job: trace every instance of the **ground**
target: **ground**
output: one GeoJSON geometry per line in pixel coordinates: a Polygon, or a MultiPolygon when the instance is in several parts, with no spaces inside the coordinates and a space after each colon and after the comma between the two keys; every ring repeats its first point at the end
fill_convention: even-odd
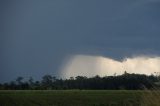
{"type": "Polygon", "coordinates": [[[140,106],[144,91],[128,90],[36,90],[38,91],[30,90],[1,90],[0,93],[0,106],[140,106]]]}

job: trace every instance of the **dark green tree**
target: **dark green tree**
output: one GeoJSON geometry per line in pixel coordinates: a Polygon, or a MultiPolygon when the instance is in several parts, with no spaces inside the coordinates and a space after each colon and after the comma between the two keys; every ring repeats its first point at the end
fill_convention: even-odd
{"type": "Polygon", "coordinates": [[[53,81],[52,77],[53,78],[51,75],[46,75],[42,77],[42,82],[41,80],[42,86],[44,89],[52,89],[53,81]]]}

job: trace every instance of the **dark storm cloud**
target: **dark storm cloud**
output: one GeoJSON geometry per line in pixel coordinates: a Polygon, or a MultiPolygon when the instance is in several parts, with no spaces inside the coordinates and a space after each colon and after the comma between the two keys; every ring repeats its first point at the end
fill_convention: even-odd
{"type": "Polygon", "coordinates": [[[0,26],[1,41],[0,50],[1,51],[0,56],[1,57],[0,64],[0,77],[3,82],[8,79],[10,80],[20,75],[25,77],[30,76],[38,78],[45,74],[51,74],[58,75],[58,68],[65,56],[72,54],[93,54],[107,56],[118,59],[120,59],[127,56],[143,54],[154,55],[160,55],[160,44],[159,39],[160,29],[160,4],[159,0],[90,0],[53,0],[55,1],[47,0],[44,1],[40,0],[27,0],[29,1],[17,0],[13,1],[11,0],[0,2],[0,9],[1,15],[0,22],[2,23],[0,26]]]}

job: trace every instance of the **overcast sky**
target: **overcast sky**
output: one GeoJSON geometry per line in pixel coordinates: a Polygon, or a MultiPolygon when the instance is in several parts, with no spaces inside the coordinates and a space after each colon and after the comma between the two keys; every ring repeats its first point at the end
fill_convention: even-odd
{"type": "Polygon", "coordinates": [[[0,81],[9,81],[14,79],[18,76],[22,76],[27,77],[32,76],[37,79],[46,74],[51,74],[56,76],[60,75],[58,70],[62,63],[65,58],[71,55],[82,54],[93,55],[97,55],[107,57],[118,60],[128,57],[139,55],[160,55],[160,0],[4,0],[0,2],[0,81]]]}

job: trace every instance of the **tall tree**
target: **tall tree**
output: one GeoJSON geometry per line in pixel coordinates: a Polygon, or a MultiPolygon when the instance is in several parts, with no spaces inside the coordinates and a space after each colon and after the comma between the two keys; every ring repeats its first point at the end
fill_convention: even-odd
{"type": "Polygon", "coordinates": [[[52,89],[52,84],[53,84],[52,80],[52,76],[50,75],[46,75],[42,77],[42,82],[41,80],[42,86],[44,89],[52,89]]]}

